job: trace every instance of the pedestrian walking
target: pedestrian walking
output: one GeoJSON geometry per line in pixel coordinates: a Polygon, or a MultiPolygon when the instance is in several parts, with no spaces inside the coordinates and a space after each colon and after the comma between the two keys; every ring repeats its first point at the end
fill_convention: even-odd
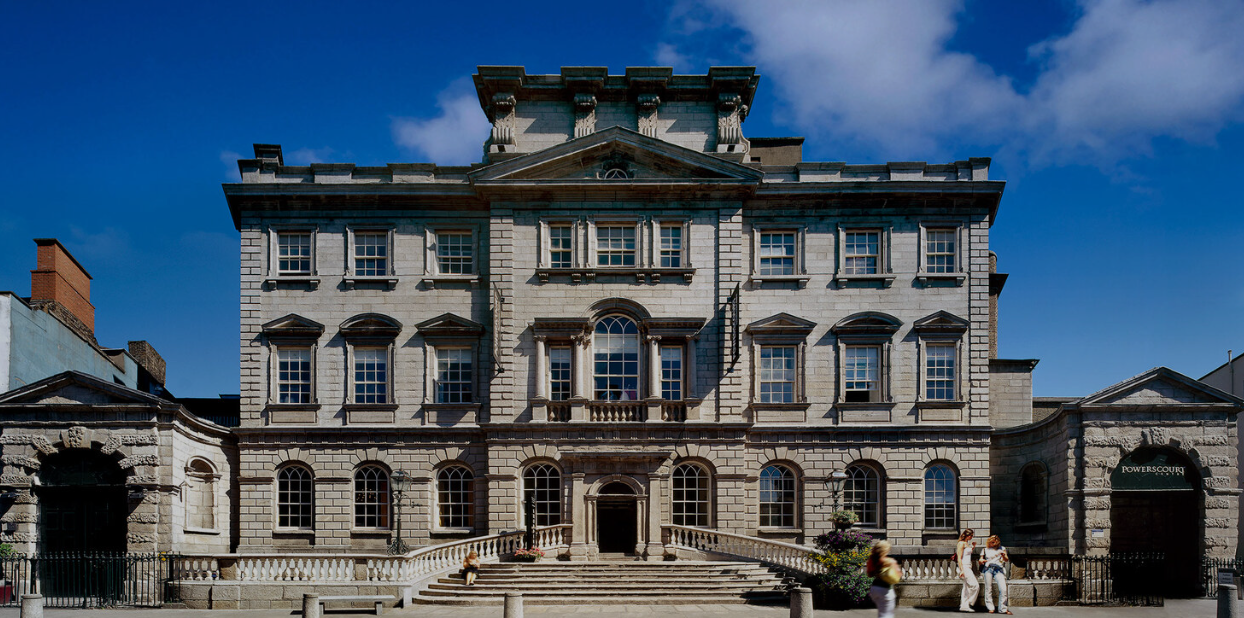
{"type": "Polygon", "coordinates": [[[971,528],[963,530],[956,545],[955,558],[960,577],[964,580],[961,594],[960,612],[974,612],[973,606],[976,602],[979,592],[979,584],[973,571],[972,558],[976,545],[974,539],[974,532],[971,528]]]}
{"type": "Polygon", "coordinates": [[[993,583],[997,581],[998,591],[998,602],[997,613],[1012,614],[1008,607],[1007,584],[1005,573],[1005,567],[1009,560],[1006,548],[1002,546],[999,535],[991,535],[986,542],[986,547],[983,551],[980,560],[984,577],[984,599],[986,607],[990,613],[995,613],[995,608],[992,596],[993,583]]]}
{"type": "Polygon", "coordinates": [[[874,579],[869,591],[869,596],[877,607],[878,613],[878,618],[893,618],[896,602],[896,596],[893,586],[901,580],[902,573],[897,561],[889,556],[891,545],[888,541],[880,540],[875,543],[871,550],[866,562],[866,573],[874,579]]]}

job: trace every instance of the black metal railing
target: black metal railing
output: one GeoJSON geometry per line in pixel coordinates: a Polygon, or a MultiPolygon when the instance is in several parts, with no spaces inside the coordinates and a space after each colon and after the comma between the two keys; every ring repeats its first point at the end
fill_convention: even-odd
{"type": "Polygon", "coordinates": [[[1165,575],[1165,556],[1160,553],[1113,553],[1102,556],[1073,556],[1073,568],[1077,600],[1082,605],[1123,605],[1162,606],[1164,602],[1162,581],[1165,575]]]}
{"type": "Polygon", "coordinates": [[[240,425],[240,416],[234,415],[221,415],[199,414],[195,414],[196,417],[203,419],[224,427],[230,428],[239,427],[240,425]]]}
{"type": "Polygon", "coordinates": [[[1218,592],[1218,570],[1223,569],[1230,569],[1238,576],[1244,569],[1244,559],[1236,558],[1218,558],[1204,557],[1202,560],[1201,577],[1200,576],[1202,594],[1207,597],[1216,597],[1218,592]]]}
{"type": "Polygon", "coordinates": [[[135,554],[100,552],[62,552],[27,556],[18,554],[0,558],[0,606],[17,606],[23,594],[42,594],[47,607],[78,608],[125,606],[144,607],[158,607],[166,603],[180,601],[180,574],[173,571],[180,562],[172,554],[135,554]]]}

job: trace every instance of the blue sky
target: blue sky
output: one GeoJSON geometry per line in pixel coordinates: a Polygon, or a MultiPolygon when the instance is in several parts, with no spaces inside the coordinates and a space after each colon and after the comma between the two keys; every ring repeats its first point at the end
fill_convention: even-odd
{"type": "Polygon", "coordinates": [[[1235,180],[1244,161],[1244,2],[1101,0],[1034,2],[913,0],[905,2],[449,3],[149,3],[9,3],[0,30],[3,84],[0,94],[0,163],[6,189],[0,200],[0,288],[28,295],[35,237],[58,237],[92,273],[97,337],[107,347],[147,338],[168,361],[169,388],[179,396],[207,396],[238,391],[238,243],[219,184],[237,178],[234,160],[256,142],[283,144],[287,162],[467,162],[477,159],[488,129],[468,84],[478,64],[522,64],[531,73],[556,73],[562,65],[625,66],[672,65],[680,72],[702,72],[712,65],[755,64],[763,78],[744,131],[747,136],[806,135],[805,159],[861,163],[993,156],[993,177],[1009,181],[991,243],[1010,279],[1002,298],[1000,355],[1038,359],[1036,395],[1084,395],[1161,364],[1197,378],[1225,361],[1227,348],[1244,351],[1244,204],[1235,180]]]}

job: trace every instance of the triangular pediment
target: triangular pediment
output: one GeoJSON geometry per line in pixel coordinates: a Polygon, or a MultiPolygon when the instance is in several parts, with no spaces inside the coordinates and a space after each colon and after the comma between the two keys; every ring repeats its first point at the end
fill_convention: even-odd
{"type": "Polygon", "coordinates": [[[1223,404],[1239,406],[1244,403],[1238,398],[1165,367],[1159,367],[1081,399],[1080,405],[1115,405],[1119,406],[1192,405],[1223,404]]]}
{"type": "Polygon", "coordinates": [[[758,184],[764,175],[756,169],[616,126],[539,151],[484,167],[472,172],[470,176],[475,184],[527,182],[539,181],[551,183],[596,184],[650,184],[691,183],[758,184]]]}
{"type": "Polygon", "coordinates": [[[962,333],[968,329],[969,324],[967,320],[945,311],[940,311],[915,321],[912,326],[918,333],[962,333]]]}
{"type": "Polygon", "coordinates": [[[0,395],[0,405],[23,405],[140,404],[160,405],[167,402],[153,395],[139,391],[90,375],[74,371],[68,371],[27,385],[0,395]]]}
{"type": "Polygon", "coordinates": [[[432,336],[467,335],[478,335],[484,333],[484,327],[478,323],[451,313],[446,313],[431,319],[427,320],[416,325],[418,332],[426,337],[432,336]]]}
{"type": "Polygon", "coordinates": [[[800,333],[805,335],[811,332],[815,327],[817,323],[786,313],[781,313],[753,322],[746,327],[747,332],[755,334],[766,333],[800,333]]]}
{"type": "Polygon", "coordinates": [[[317,338],[324,332],[324,326],[316,321],[294,314],[289,314],[266,323],[262,327],[263,333],[270,338],[281,337],[302,337],[317,338]]]}

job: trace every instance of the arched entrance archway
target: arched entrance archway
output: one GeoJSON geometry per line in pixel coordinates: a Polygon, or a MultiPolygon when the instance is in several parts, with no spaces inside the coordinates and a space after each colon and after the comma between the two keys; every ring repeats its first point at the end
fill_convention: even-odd
{"type": "Polygon", "coordinates": [[[112,458],[91,450],[75,449],[50,455],[43,459],[38,475],[39,484],[35,489],[39,506],[38,552],[79,551],[125,551],[127,505],[125,487],[125,474],[112,458]]]}
{"type": "Polygon", "coordinates": [[[624,475],[611,475],[597,481],[585,497],[588,520],[588,546],[595,546],[589,554],[593,555],[608,554],[643,555],[647,549],[647,493],[643,485],[631,477],[624,475]]]}
{"type": "Polygon", "coordinates": [[[1168,588],[1163,592],[1169,597],[1195,596],[1198,592],[1203,539],[1204,499],[1199,472],[1181,452],[1167,448],[1143,448],[1132,452],[1121,461],[1111,474],[1111,552],[1161,552],[1166,556],[1165,576],[1161,579],[1168,588]]]}

